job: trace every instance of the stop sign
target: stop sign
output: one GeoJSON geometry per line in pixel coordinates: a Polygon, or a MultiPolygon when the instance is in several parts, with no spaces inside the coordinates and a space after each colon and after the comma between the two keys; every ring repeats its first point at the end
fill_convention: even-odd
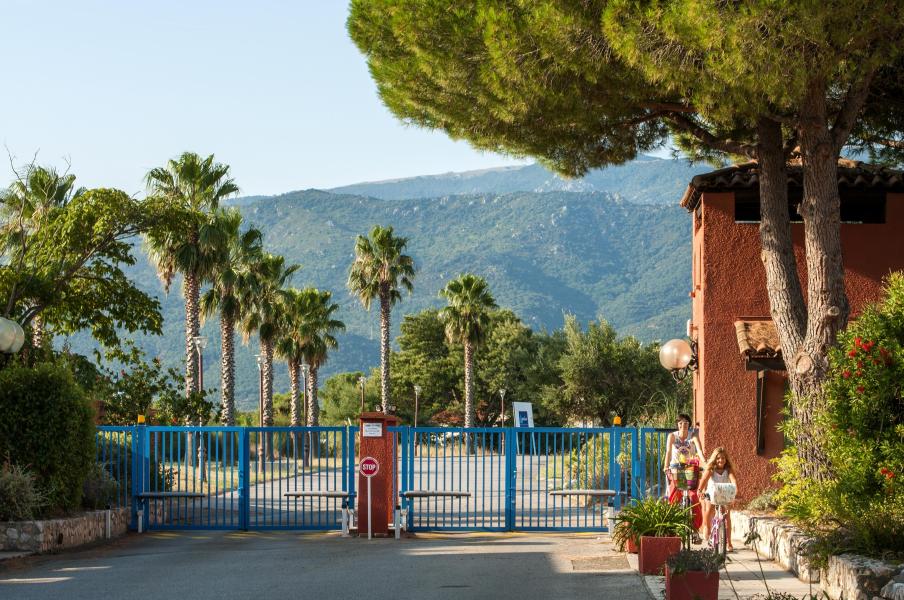
{"type": "Polygon", "coordinates": [[[359,467],[359,470],[364,476],[369,478],[377,474],[379,470],[379,463],[375,458],[371,457],[366,457],[361,460],[359,467]]]}

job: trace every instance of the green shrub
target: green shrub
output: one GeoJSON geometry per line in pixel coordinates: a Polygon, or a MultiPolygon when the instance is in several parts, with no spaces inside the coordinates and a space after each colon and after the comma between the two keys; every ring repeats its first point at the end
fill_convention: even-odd
{"type": "Polygon", "coordinates": [[[0,521],[13,521],[30,520],[35,516],[47,500],[37,486],[34,475],[27,470],[7,462],[0,467],[0,521]]]}
{"type": "Polygon", "coordinates": [[[120,486],[106,466],[100,463],[94,463],[83,485],[83,495],[82,502],[84,509],[95,510],[118,506],[120,486]]]}
{"type": "Polygon", "coordinates": [[[0,455],[8,456],[12,463],[27,466],[36,476],[37,485],[47,493],[47,507],[50,512],[80,508],[84,481],[94,461],[94,434],[93,411],[69,371],[62,367],[44,363],[31,368],[13,365],[0,370],[0,455]]]}
{"type": "Polygon", "coordinates": [[[778,506],[776,498],[776,489],[768,489],[754,498],[747,504],[746,509],[750,511],[759,512],[771,512],[776,510],[778,506]]]}
{"type": "Polygon", "coordinates": [[[811,481],[801,476],[801,465],[794,449],[789,449],[778,459],[779,477],[784,485],[777,495],[781,512],[806,526],[817,539],[817,557],[825,558],[829,553],[849,551],[874,556],[904,553],[904,397],[904,273],[894,273],[886,281],[884,301],[866,309],[838,338],[838,344],[829,351],[829,371],[825,389],[826,409],[818,418],[816,430],[828,458],[831,477],[826,481],[811,481]]]}
{"type": "Polygon", "coordinates": [[[678,536],[683,537],[691,533],[690,523],[691,519],[689,510],[677,504],[672,504],[660,498],[650,497],[639,501],[633,501],[622,509],[616,517],[616,529],[622,537],[638,539],[643,536],[678,536]]]}

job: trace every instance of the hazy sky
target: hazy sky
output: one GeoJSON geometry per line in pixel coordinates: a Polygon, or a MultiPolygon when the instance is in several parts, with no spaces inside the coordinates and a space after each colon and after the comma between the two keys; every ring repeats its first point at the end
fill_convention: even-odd
{"type": "MultiPolygon", "coordinates": [[[[229,164],[243,194],[272,194],[313,187],[326,188],[362,181],[499,166],[519,162],[504,156],[478,153],[464,143],[450,141],[444,134],[404,127],[379,102],[364,60],[345,34],[346,0],[260,0],[237,2],[143,0],[43,2],[38,0],[0,0],[0,49],[7,65],[0,102],[0,140],[19,166],[38,152],[38,163],[65,168],[67,158],[81,186],[120,188],[131,194],[143,192],[143,174],[185,150],[216,155],[218,161],[229,164]]],[[[14,177],[5,155],[0,166],[0,184],[5,185],[14,177]]]]}

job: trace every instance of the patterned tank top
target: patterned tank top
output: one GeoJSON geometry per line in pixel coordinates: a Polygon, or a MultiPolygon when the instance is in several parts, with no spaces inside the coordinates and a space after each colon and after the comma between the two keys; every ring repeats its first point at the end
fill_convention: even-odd
{"type": "Polygon", "coordinates": [[[690,436],[685,440],[682,441],[676,434],[673,438],[672,459],[671,464],[675,465],[687,463],[694,455],[694,449],[690,436]]]}

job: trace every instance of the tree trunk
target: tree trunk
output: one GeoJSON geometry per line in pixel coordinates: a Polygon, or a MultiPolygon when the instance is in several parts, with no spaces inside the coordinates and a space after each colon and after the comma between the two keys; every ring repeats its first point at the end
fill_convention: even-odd
{"type": "Polygon", "coordinates": [[[185,341],[186,372],[185,381],[185,390],[186,396],[198,391],[198,369],[194,339],[200,333],[199,304],[199,279],[195,273],[185,273],[183,286],[186,316],[185,341]]]}
{"type": "Polygon", "coordinates": [[[317,396],[318,374],[318,366],[309,363],[309,373],[307,379],[307,390],[308,414],[308,426],[319,426],[319,406],[317,396]]]}
{"type": "Polygon", "coordinates": [[[381,286],[380,294],[381,340],[381,396],[382,412],[388,415],[390,402],[390,313],[391,309],[389,288],[385,284],[381,286]]]}
{"type": "Polygon", "coordinates": [[[235,426],[235,399],[234,395],[235,379],[235,361],[234,330],[235,325],[233,319],[221,315],[220,323],[222,343],[221,370],[221,401],[222,405],[221,422],[227,426],[235,426]]]}
{"type": "Polygon", "coordinates": [[[271,341],[261,339],[260,344],[261,354],[263,358],[262,364],[263,374],[263,426],[268,427],[273,427],[273,346],[271,341]]]}
{"type": "Polygon", "coordinates": [[[474,349],[471,343],[467,339],[464,343],[464,358],[465,396],[465,428],[474,427],[473,377],[474,363],[474,349]]]}
{"type": "Polygon", "coordinates": [[[784,354],[794,399],[792,412],[797,421],[796,442],[804,476],[821,481],[830,476],[828,461],[819,442],[820,437],[816,418],[825,406],[824,384],[828,370],[827,350],[835,343],[838,331],[846,325],[849,312],[849,305],[844,286],[844,270],[840,234],[840,198],[838,186],[837,159],[833,138],[827,123],[824,82],[813,82],[810,86],[801,111],[800,135],[804,182],[803,200],[799,211],[803,219],[807,272],[807,315],[806,334],[802,344],[792,353],[784,354]]]}
{"type": "Polygon", "coordinates": [[[289,359],[287,363],[290,380],[290,400],[291,426],[296,427],[300,425],[300,421],[299,398],[300,394],[299,385],[299,374],[300,368],[298,360],[294,359],[289,359]]]}
{"type": "Polygon", "coordinates": [[[30,325],[31,326],[32,346],[35,350],[42,348],[45,342],[45,329],[42,316],[40,314],[36,314],[32,319],[30,325]]]}
{"type": "Polygon", "coordinates": [[[781,346],[785,351],[795,351],[803,342],[806,311],[793,245],[788,205],[787,167],[780,123],[764,118],[758,125],[759,140],[758,153],[760,173],[760,190],[761,220],[760,224],[761,256],[765,268],[768,298],[770,302],[771,314],[779,335],[781,346]]]}

